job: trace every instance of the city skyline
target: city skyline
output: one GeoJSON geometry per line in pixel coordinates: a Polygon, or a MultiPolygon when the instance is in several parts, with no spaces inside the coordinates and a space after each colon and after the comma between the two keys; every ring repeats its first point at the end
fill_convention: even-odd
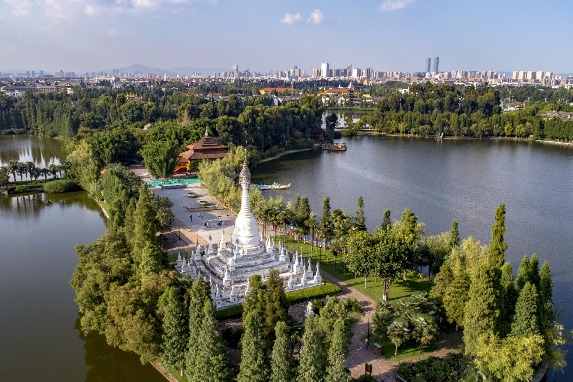
{"type": "Polygon", "coordinates": [[[510,0],[502,2],[484,1],[463,3],[453,0],[388,0],[352,2],[342,1],[260,1],[246,0],[239,2],[224,0],[0,0],[0,49],[3,53],[0,70],[97,71],[138,64],[165,69],[179,67],[230,68],[237,65],[241,68],[265,73],[297,66],[309,72],[325,63],[334,68],[349,66],[386,71],[422,72],[426,57],[440,57],[439,71],[468,70],[491,70],[501,72],[520,70],[541,70],[562,73],[573,73],[573,53],[568,48],[567,37],[573,29],[567,17],[573,6],[554,0],[539,3],[510,0]]]}

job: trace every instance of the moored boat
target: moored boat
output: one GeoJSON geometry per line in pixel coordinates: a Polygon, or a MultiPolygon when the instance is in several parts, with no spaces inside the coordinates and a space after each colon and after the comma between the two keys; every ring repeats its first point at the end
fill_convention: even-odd
{"type": "Polygon", "coordinates": [[[322,150],[331,151],[345,151],[347,150],[347,146],[346,143],[334,143],[332,144],[324,144],[321,146],[322,150]]]}
{"type": "Polygon", "coordinates": [[[272,184],[255,184],[251,185],[252,188],[256,188],[260,190],[282,190],[287,189],[289,188],[291,184],[282,184],[275,182],[272,184]]]}
{"type": "Polygon", "coordinates": [[[186,188],[187,186],[187,184],[183,183],[173,183],[169,184],[165,184],[161,185],[161,188],[166,189],[173,189],[186,188]]]}

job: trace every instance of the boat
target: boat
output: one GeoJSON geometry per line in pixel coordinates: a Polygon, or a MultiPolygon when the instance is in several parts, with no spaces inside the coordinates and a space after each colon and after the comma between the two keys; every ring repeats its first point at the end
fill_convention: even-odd
{"type": "Polygon", "coordinates": [[[187,186],[187,184],[183,183],[172,183],[168,184],[165,184],[161,185],[161,188],[166,189],[173,189],[186,188],[187,186]]]}
{"type": "Polygon", "coordinates": [[[347,150],[347,146],[346,143],[334,143],[332,144],[324,144],[321,146],[322,150],[331,151],[345,151],[347,150]]]}
{"type": "Polygon", "coordinates": [[[199,195],[195,192],[192,191],[190,192],[186,195],[190,198],[197,198],[199,195]]]}
{"type": "Polygon", "coordinates": [[[251,185],[252,188],[256,188],[260,190],[282,190],[287,189],[289,188],[291,184],[282,184],[275,182],[274,183],[269,185],[267,184],[255,184],[251,185]]]}
{"type": "Polygon", "coordinates": [[[210,211],[220,209],[218,208],[219,204],[215,205],[211,204],[212,205],[203,206],[191,207],[187,206],[183,206],[187,211],[192,212],[210,211]]]}

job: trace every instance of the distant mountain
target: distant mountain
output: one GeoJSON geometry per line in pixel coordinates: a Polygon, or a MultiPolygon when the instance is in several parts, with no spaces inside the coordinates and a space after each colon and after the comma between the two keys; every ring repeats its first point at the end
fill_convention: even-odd
{"type": "Polygon", "coordinates": [[[212,74],[215,72],[219,73],[220,72],[227,72],[232,71],[232,68],[215,68],[195,67],[175,67],[171,68],[166,69],[175,75],[186,75],[194,73],[203,74],[212,74]]]}

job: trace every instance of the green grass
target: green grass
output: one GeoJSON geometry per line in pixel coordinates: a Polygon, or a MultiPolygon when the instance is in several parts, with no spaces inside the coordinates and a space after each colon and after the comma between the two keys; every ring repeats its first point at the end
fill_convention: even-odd
{"type": "Polygon", "coordinates": [[[395,346],[386,336],[381,342],[378,337],[371,335],[369,341],[371,347],[376,342],[382,345],[382,355],[388,360],[394,361],[398,361],[412,358],[413,357],[437,350],[437,346],[436,342],[424,347],[420,348],[419,344],[413,342],[409,342],[399,347],[397,355],[394,355],[395,350],[395,346]]]}
{"type": "MultiPolygon", "coordinates": [[[[383,286],[382,279],[371,276],[366,279],[366,287],[362,276],[355,278],[353,273],[346,271],[343,265],[343,257],[339,255],[335,265],[335,259],[330,250],[313,248],[312,253],[312,261],[315,265],[319,260],[321,269],[327,272],[335,277],[339,280],[344,282],[354,289],[376,301],[381,301],[383,286]]],[[[429,292],[431,286],[427,278],[412,272],[408,272],[406,282],[401,278],[392,283],[389,292],[389,300],[395,300],[400,299],[418,293],[429,292]]],[[[302,253],[306,262],[310,254],[310,244],[298,243],[288,236],[286,240],[289,250],[293,251],[298,250],[300,255],[302,253]]]]}

